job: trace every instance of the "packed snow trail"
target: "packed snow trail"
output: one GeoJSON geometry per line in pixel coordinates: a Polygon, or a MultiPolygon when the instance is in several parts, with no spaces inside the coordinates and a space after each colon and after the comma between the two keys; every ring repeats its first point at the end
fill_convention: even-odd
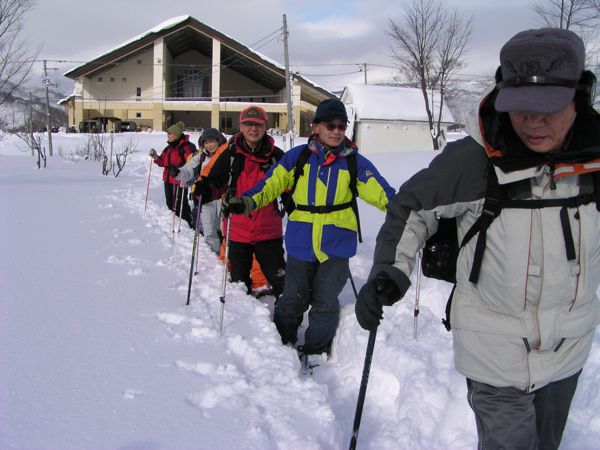
{"type": "MultiPolygon", "coordinates": [[[[144,215],[148,161],[145,152],[133,156],[118,179],[100,176],[99,162],[50,158],[46,169],[36,170],[34,159],[15,150],[15,142],[8,139],[0,144],[0,313],[0,449],[69,449],[346,449],[349,445],[368,335],[354,319],[354,294],[349,282],[341,294],[341,317],[330,360],[321,360],[311,376],[300,376],[300,362],[294,349],[282,345],[271,318],[272,296],[258,300],[246,295],[243,287],[235,283],[227,287],[223,333],[218,333],[222,272],[222,265],[200,238],[199,274],[194,277],[190,305],[185,306],[193,235],[187,227],[172,236],[172,217],[165,205],[160,171],[153,170],[147,211],[144,215]]],[[[440,323],[451,285],[424,277],[421,288],[418,340],[413,339],[414,288],[401,303],[386,309],[377,334],[357,449],[463,449],[476,447],[476,430],[466,399],[465,378],[453,369],[452,339],[440,323]]],[[[597,407],[600,396],[600,354],[596,345],[581,377],[561,449],[594,449],[600,436],[600,418],[597,407]]],[[[368,276],[376,235],[384,215],[360,202],[364,242],[349,263],[358,290],[368,276]]],[[[371,158],[395,187],[413,172],[429,160],[434,152],[417,152],[405,155],[375,154],[371,158]]],[[[55,147],[67,153],[85,136],[56,134],[55,147]]],[[[140,134],[141,148],[160,148],[165,134],[140,134]]]]}

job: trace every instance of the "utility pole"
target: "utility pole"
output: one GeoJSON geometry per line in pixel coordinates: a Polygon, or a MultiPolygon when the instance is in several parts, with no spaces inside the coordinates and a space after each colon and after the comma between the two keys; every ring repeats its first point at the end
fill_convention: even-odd
{"type": "Polygon", "coordinates": [[[48,88],[51,83],[49,78],[47,74],[47,61],[43,59],[43,83],[45,86],[45,92],[46,114],[46,124],[48,139],[49,156],[53,157],[53,151],[51,129],[51,119],[49,103],[49,97],[48,88]]]}
{"type": "Polygon", "coordinates": [[[361,72],[362,70],[364,73],[364,83],[365,85],[368,84],[367,79],[367,62],[360,64],[361,68],[361,72]]]}
{"type": "Polygon", "coordinates": [[[289,64],[288,39],[288,34],[286,14],[283,14],[283,36],[284,48],[285,70],[287,101],[288,131],[292,133],[290,133],[290,148],[294,147],[293,146],[293,142],[294,122],[293,118],[292,95],[291,81],[290,77],[289,64]]]}

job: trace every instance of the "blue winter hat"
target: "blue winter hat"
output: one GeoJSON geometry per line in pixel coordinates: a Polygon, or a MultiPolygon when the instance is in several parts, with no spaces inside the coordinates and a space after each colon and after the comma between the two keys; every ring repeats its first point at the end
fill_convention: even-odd
{"type": "Polygon", "coordinates": [[[337,118],[343,119],[346,123],[348,120],[348,118],[345,106],[339,99],[327,99],[320,102],[317,107],[313,122],[315,124],[325,121],[331,120],[337,118]]]}

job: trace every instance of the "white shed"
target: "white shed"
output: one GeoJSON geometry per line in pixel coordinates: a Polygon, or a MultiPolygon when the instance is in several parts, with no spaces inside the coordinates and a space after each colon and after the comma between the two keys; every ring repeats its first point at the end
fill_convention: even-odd
{"type": "MultiPolygon", "coordinates": [[[[350,123],[347,135],[354,140],[362,153],[377,152],[390,152],[424,150],[432,150],[433,146],[421,89],[403,87],[372,85],[350,84],[344,88],[341,98],[347,109],[350,123]]],[[[454,121],[449,109],[444,105],[442,112],[442,121],[441,125],[443,130],[454,121]]]]}

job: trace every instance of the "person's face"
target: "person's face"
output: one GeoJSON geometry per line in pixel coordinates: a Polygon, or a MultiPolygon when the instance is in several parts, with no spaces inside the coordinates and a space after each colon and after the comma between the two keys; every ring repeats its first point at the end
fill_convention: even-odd
{"type": "Polygon", "coordinates": [[[333,120],[318,123],[313,126],[313,132],[317,133],[321,142],[327,146],[332,148],[336,148],[344,141],[345,135],[345,131],[347,127],[346,121],[343,119],[331,119],[333,120]]]}
{"type": "Polygon", "coordinates": [[[212,155],[218,149],[219,145],[218,141],[215,139],[209,138],[204,140],[204,148],[212,155]]]}
{"type": "Polygon", "coordinates": [[[176,140],[178,136],[171,132],[168,132],[167,138],[168,140],[168,142],[172,142],[176,140]]]}
{"type": "Polygon", "coordinates": [[[265,134],[266,130],[266,124],[257,122],[245,122],[240,124],[240,130],[244,137],[247,143],[250,147],[255,148],[263,138],[265,134]]]}
{"type": "Polygon", "coordinates": [[[574,122],[576,117],[575,103],[572,101],[563,109],[557,112],[551,113],[525,112],[508,112],[513,128],[518,136],[529,149],[538,153],[546,153],[559,150],[565,142],[566,137],[574,122]]]}

